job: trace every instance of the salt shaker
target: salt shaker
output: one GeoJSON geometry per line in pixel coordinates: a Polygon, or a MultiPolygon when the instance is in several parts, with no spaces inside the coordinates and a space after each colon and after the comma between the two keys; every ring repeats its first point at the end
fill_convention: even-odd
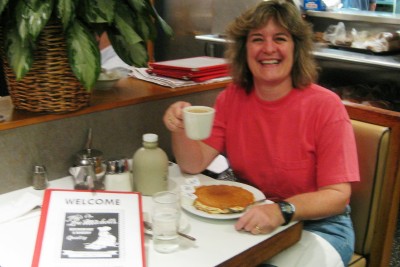
{"type": "Polygon", "coordinates": [[[37,190],[42,190],[46,188],[47,188],[48,182],[47,176],[47,172],[44,165],[37,165],[35,167],[34,165],[33,182],[33,188],[37,190]]]}

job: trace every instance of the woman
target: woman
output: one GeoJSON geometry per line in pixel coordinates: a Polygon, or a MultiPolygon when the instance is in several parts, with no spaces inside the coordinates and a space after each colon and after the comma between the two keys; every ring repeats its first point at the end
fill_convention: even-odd
{"type": "Polygon", "coordinates": [[[299,12],[293,3],[281,0],[271,0],[262,2],[254,8],[247,11],[235,20],[227,29],[228,38],[233,41],[227,52],[227,57],[230,61],[233,81],[218,97],[215,105],[216,113],[212,134],[208,139],[201,141],[190,140],[184,134],[182,118],[182,108],[191,104],[179,101],[168,108],[163,119],[166,126],[171,132],[174,155],[182,171],[190,173],[198,173],[204,170],[219,153],[225,153],[234,171],[240,178],[262,190],[267,197],[277,203],[256,206],[247,211],[236,223],[235,228],[257,234],[269,233],[281,225],[285,225],[292,220],[304,220],[305,230],[311,231],[327,240],[338,252],[346,266],[353,252],[354,236],[348,206],[351,193],[351,182],[359,181],[357,155],[352,127],[345,109],[339,98],[332,92],[315,84],[317,73],[316,63],[311,55],[312,45],[312,32],[309,26],[303,21],[299,12]]]}

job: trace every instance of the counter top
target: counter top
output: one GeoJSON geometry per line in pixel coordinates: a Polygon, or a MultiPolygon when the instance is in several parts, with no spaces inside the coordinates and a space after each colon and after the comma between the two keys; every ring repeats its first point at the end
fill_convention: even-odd
{"type": "MultiPolygon", "coordinates": [[[[346,61],[352,63],[357,63],[374,66],[383,67],[394,69],[400,69],[400,54],[398,53],[396,54],[382,53],[382,55],[370,53],[366,53],[358,52],[348,51],[344,49],[338,49],[320,46],[316,45],[313,54],[316,58],[321,58],[337,60],[342,61],[346,61]]],[[[208,34],[204,35],[200,35],[196,36],[196,39],[207,42],[216,43],[223,43],[229,42],[223,36],[216,34],[208,34]]]]}
{"type": "Polygon", "coordinates": [[[211,83],[185,87],[175,88],[170,88],[139,80],[131,77],[120,79],[110,90],[94,90],[91,97],[90,106],[77,111],[63,114],[42,114],[19,110],[14,109],[10,96],[0,98],[0,115],[5,116],[5,121],[0,123],[0,130],[6,130],[29,125],[65,118],[77,116],[95,112],[102,111],[144,102],[171,97],[193,93],[223,88],[227,85],[228,81],[211,83]]]}
{"type": "Polygon", "coordinates": [[[390,68],[395,69],[400,69],[400,54],[391,54],[393,55],[385,54],[381,55],[369,53],[347,51],[343,49],[338,49],[326,47],[316,47],[313,53],[316,58],[322,58],[335,60],[342,61],[346,61],[352,63],[357,63],[374,66],[390,68]]]}
{"type": "Polygon", "coordinates": [[[365,11],[348,9],[339,9],[341,10],[327,11],[319,11],[307,10],[306,13],[307,16],[319,17],[335,19],[349,21],[361,21],[373,23],[377,23],[400,24],[400,14],[394,14],[390,12],[369,11],[365,11]]]}

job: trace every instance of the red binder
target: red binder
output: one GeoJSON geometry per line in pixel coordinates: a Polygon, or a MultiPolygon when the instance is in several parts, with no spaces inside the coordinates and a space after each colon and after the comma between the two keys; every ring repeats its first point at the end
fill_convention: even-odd
{"type": "Polygon", "coordinates": [[[173,60],[149,63],[150,68],[148,70],[149,73],[168,77],[187,80],[191,80],[199,82],[204,81],[210,79],[222,77],[229,75],[228,63],[225,59],[221,58],[203,56],[201,57],[195,57],[173,60]]]}

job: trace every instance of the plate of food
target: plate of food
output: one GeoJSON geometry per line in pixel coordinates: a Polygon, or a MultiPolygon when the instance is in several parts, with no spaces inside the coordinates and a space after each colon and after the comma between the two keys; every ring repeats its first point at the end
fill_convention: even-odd
{"type": "MultiPolygon", "coordinates": [[[[252,186],[242,183],[230,181],[220,181],[216,180],[215,182],[203,184],[195,188],[194,194],[196,198],[190,202],[182,202],[182,208],[191,213],[202,217],[216,219],[234,219],[240,217],[249,205],[253,205],[255,201],[265,199],[265,195],[258,189],[252,186]]],[[[271,201],[265,200],[265,203],[272,203],[271,201]]]]}

